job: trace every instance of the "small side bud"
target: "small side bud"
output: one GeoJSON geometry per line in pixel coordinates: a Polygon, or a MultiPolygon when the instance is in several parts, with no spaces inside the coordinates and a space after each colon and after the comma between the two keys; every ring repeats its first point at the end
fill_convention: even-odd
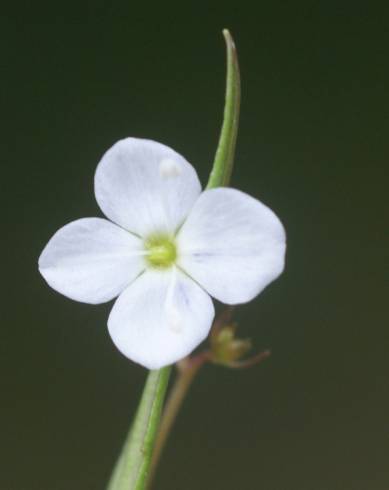
{"type": "Polygon", "coordinates": [[[232,309],[226,309],[215,322],[210,337],[210,347],[209,358],[211,362],[231,368],[248,368],[266,359],[270,356],[270,351],[266,350],[248,358],[245,357],[252,347],[251,339],[241,339],[236,337],[237,324],[231,321],[232,309]]]}
{"type": "Polygon", "coordinates": [[[229,365],[241,359],[251,349],[252,345],[250,339],[239,339],[235,338],[236,324],[228,325],[223,327],[211,337],[211,343],[212,361],[215,363],[225,365],[229,365]]]}

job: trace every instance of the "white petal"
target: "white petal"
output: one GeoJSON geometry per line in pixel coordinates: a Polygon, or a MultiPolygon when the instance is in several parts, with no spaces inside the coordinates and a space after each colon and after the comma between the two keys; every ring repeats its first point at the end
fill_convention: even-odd
{"type": "Polygon", "coordinates": [[[285,231],[280,221],[272,211],[259,201],[240,191],[229,188],[219,188],[205,191],[198,199],[178,235],[179,265],[215,298],[227,304],[237,304],[249,301],[258,294],[283,271],[285,251],[285,231]]]}
{"type": "Polygon", "coordinates": [[[39,259],[39,270],[45,279],[51,287],[69,298],[79,301],[94,304],[105,302],[119,295],[144,269],[144,259],[141,255],[142,242],[139,238],[104,219],[98,218],[85,218],[70,223],[57,231],[45,247],[39,259]]]}
{"type": "Polygon", "coordinates": [[[144,237],[151,233],[162,232],[174,232],[182,223],[201,191],[201,186],[194,168],[180,155],[168,147],[154,141],[132,138],[128,138],[119,141],[105,153],[97,168],[95,176],[95,193],[97,202],[106,216],[113,221],[126,229],[144,237]]]}
{"type": "Polygon", "coordinates": [[[183,273],[174,268],[167,271],[148,270],[138,278],[118,298],[111,312],[108,322],[109,331],[114,343],[123,354],[132,360],[150,369],[156,369],[173,363],[187,356],[208,334],[214,315],[214,309],[211,298],[191,279],[183,273]]]}

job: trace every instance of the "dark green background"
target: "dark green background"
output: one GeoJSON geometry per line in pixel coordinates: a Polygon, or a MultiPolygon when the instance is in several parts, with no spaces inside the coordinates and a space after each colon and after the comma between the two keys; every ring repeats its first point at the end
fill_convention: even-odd
{"type": "Polygon", "coordinates": [[[243,96],[241,125],[233,185],[264,201],[282,218],[288,233],[287,271],[253,302],[236,310],[242,335],[250,335],[257,349],[272,348],[273,356],[264,364],[248,371],[230,371],[211,366],[204,369],[190,393],[163,458],[155,488],[161,490],[236,489],[297,490],[388,490],[389,486],[388,451],[388,352],[384,272],[387,263],[385,239],[389,116],[388,17],[372,3],[290,2],[250,3],[127,3],[94,2],[85,7],[27,4],[1,18],[1,153],[2,243],[1,373],[0,490],[103,490],[138,400],[147,373],[115,351],[105,324],[111,305],[90,306],[70,301],[49,289],[37,271],[37,258],[50,236],[65,223],[84,216],[101,216],[93,195],[93,174],[99,158],[115,141],[128,135],[155,139],[174,148],[194,164],[205,183],[218,139],[223,105],[225,60],[221,28],[230,27],[240,54],[243,96]]]}

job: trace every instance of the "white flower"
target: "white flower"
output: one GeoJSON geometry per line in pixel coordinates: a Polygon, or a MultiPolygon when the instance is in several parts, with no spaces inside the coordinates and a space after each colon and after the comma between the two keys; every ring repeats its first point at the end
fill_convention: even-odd
{"type": "Polygon", "coordinates": [[[57,231],[45,247],[39,259],[40,272],[51,287],[69,298],[86,303],[96,304],[106,302],[118,296],[108,319],[109,332],[118,349],[130,359],[150,369],[155,369],[173,363],[189,354],[208,334],[215,314],[211,296],[224,303],[235,304],[250,301],[281,273],[284,267],[285,233],[282,224],[273,212],[259,201],[235,189],[219,188],[201,192],[201,186],[195,170],[184,158],[168,147],[150,140],[128,138],[118,142],[105,153],[97,168],[95,176],[95,197],[102,211],[111,221],[100,218],[86,218],[73,221],[57,231]]]}

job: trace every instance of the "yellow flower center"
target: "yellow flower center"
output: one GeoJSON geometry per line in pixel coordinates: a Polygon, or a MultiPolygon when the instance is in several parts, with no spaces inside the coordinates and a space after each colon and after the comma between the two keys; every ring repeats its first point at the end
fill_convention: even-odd
{"type": "Polygon", "coordinates": [[[148,238],[145,242],[145,248],[147,252],[146,259],[150,266],[157,268],[167,268],[173,265],[177,257],[177,252],[176,247],[171,237],[164,235],[159,235],[148,238]]]}

